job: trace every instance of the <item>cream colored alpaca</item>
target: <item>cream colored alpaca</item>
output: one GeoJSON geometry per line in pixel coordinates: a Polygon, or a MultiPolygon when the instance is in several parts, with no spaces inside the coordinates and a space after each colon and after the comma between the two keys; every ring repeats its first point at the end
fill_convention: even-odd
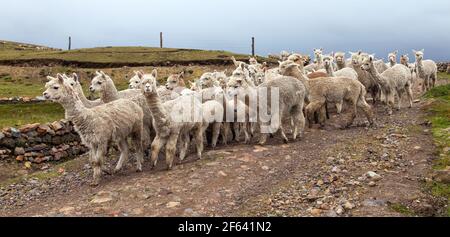
{"type": "Polygon", "coordinates": [[[435,82],[437,79],[437,67],[436,63],[432,60],[424,60],[423,57],[424,53],[424,49],[423,49],[419,51],[413,50],[414,54],[415,52],[416,64],[417,76],[423,80],[422,89],[422,91],[426,91],[430,89],[435,86],[435,82]]]}
{"type": "Polygon", "coordinates": [[[141,84],[142,92],[146,99],[152,115],[152,122],[156,132],[156,136],[151,145],[151,160],[153,167],[156,166],[160,150],[165,144],[166,150],[165,154],[167,167],[170,170],[173,166],[173,161],[176,153],[177,143],[181,144],[179,154],[181,161],[185,158],[190,142],[190,133],[193,132],[198,156],[200,159],[203,151],[203,126],[200,102],[193,96],[182,96],[172,100],[162,103],[157,92],[156,82],[144,78],[141,84]]]}
{"type": "Polygon", "coordinates": [[[386,101],[388,106],[388,112],[390,116],[394,107],[395,93],[399,96],[397,109],[400,110],[401,106],[401,101],[403,93],[406,92],[409,100],[409,106],[411,109],[413,97],[412,92],[412,81],[411,74],[409,68],[401,64],[397,64],[384,72],[380,74],[376,69],[373,63],[374,59],[373,55],[366,58],[360,68],[370,73],[371,75],[377,82],[380,85],[383,92],[386,97],[386,101]]]}
{"type": "Polygon", "coordinates": [[[157,71],[155,68],[150,74],[146,74],[142,71],[134,71],[135,75],[129,80],[129,89],[140,89],[141,83],[141,81],[145,78],[146,78],[150,80],[155,80],[156,82],[157,75],[157,71]]]}
{"type": "Polygon", "coordinates": [[[356,80],[358,80],[358,75],[356,71],[352,68],[344,68],[337,71],[334,71],[333,66],[334,62],[333,61],[333,57],[329,55],[325,55],[323,61],[324,59],[324,66],[327,73],[327,76],[332,77],[345,77],[350,78],[356,80]]]}
{"type": "MultiPolygon", "coordinates": [[[[144,132],[142,136],[144,141],[143,145],[145,149],[150,146],[152,139],[152,132],[153,130],[151,120],[151,113],[148,107],[146,98],[141,94],[139,89],[129,89],[121,91],[117,91],[117,90],[112,79],[107,75],[101,71],[96,73],[96,75],[91,82],[90,91],[93,92],[99,92],[101,101],[107,103],[120,99],[129,99],[140,106],[144,113],[144,132]]],[[[146,79],[155,81],[151,77],[149,77],[146,79]]]]}
{"type": "Polygon", "coordinates": [[[73,122],[75,128],[81,138],[83,143],[90,149],[90,162],[92,163],[94,174],[93,185],[98,185],[99,183],[104,161],[104,157],[107,151],[108,142],[112,141],[118,144],[119,149],[121,153],[119,160],[114,171],[119,171],[124,163],[128,158],[129,149],[127,140],[130,136],[132,143],[136,148],[137,171],[142,171],[143,151],[142,144],[143,122],[143,111],[138,105],[131,101],[126,99],[121,99],[105,104],[90,108],[85,107],[75,91],[60,74],[57,79],[49,77],[50,81],[46,85],[46,90],[43,94],[45,98],[60,103],[65,109],[69,119],[73,122]]]}

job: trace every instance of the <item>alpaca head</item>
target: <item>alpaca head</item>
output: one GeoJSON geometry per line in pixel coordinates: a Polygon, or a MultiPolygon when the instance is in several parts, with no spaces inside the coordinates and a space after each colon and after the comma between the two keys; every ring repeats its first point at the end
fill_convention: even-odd
{"type": "Polygon", "coordinates": [[[339,64],[341,64],[345,62],[345,52],[336,52],[334,55],[334,57],[335,61],[339,64]]]}
{"type": "Polygon", "coordinates": [[[349,51],[351,58],[351,63],[356,66],[360,64],[361,60],[362,51],[354,52],[349,51]]]}
{"type": "Polygon", "coordinates": [[[397,59],[398,50],[395,51],[388,54],[388,56],[389,62],[394,63],[398,60],[397,59]]]}
{"type": "Polygon", "coordinates": [[[422,60],[423,60],[424,50],[424,49],[418,51],[414,50],[413,51],[415,55],[416,61],[418,62],[422,60]]]}
{"type": "Polygon", "coordinates": [[[201,85],[202,89],[203,87],[208,88],[213,87],[216,83],[216,78],[214,74],[209,72],[207,72],[202,75],[198,81],[201,85]]]}
{"type": "Polygon", "coordinates": [[[307,59],[303,56],[299,54],[293,54],[289,56],[287,60],[293,61],[294,62],[300,65],[304,65],[306,60],[307,59]]]}
{"type": "Polygon", "coordinates": [[[238,92],[240,88],[248,87],[248,82],[250,78],[249,76],[248,65],[242,64],[235,70],[233,71],[232,75],[229,79],[227,85],[228,89],[229,87],[228,94],[231,96],[237,95],[238,92]]]}
{"type": "Polygon", "coordinates": [[[45,86],[46,90],[42,93],[46,100],[51,100],[55,102],[62,102],[66,99],[68,98],[72,98],[76,96],[76,94],[73,89],[68,83],[62,74],[58,74],[56,78],[55,77],[47,76],[48,81],[45,86]]]}
{"type": "Polygon", "coordinates": [[[401,55],[400,59],[400,63],[407,66],[409,62],[409,59],[408,54],[404,54],[406,55],[401,55]]]}
{"type": "Polygon", "coordinates": [[[144,74],[144,72],[142,71],[134,71],[134,75],[135,74],[129,81],[129,89],[140,89],[141,81],[142,81],[144,77],[148,77],[151,79],[156,81],[157,75],[157,70],[155,69],[150,73],[152,74],[144,74]]]}
{"type": "Polygon", "coordinates": [[[106,86],[108,81],[112,79],[102,71],[96,71],[96,75],[92,80],[89,89],[92,93],[98,92],[102,93],[102,92],[106,91],[106,86]]]}
{"type": "Polygon", "coordinates": [[[323,52],[323,48],[319,48],[321,49],[316,49],[312,50],[314,51],[315,59],[321,59],[323,52]]]}
{"type": "Polygon", "coordinates": [[[140,87],[142,92],[144,95],[157,94],[157,89],[156,80],[152,80],[151,78],[147,77],[142,79],[140,87]]]}
{"type": "Polygon", "coordinates": [[[256,58],[254,57],[250,57],[249,60],[250,65],[257,65],[258,63],[256,58]]]}
{"type": "Polygon", "coordinates": [[[291,72],[295,70],[299,70],[299,67],[300,65],[292,61],[286,60],[288,61],[280,62],[279,63],[279,71],[280,75],[287,75],[291,73],[291,72]]]}
{"type": "Polygon", "coordinates": [[[219,86],[223,88],[225,88],[228,81],[228,76],[226,75],[227,71],[228,70],[223,70],[225,71],[218,71],[220,72],[216,71],[213,74],[213,75],[218,83],[218,87],[219,86]]]}
{"type": "Polygon", "coordinates": [[[333,56],[329,55],[324,55],[323,58],[324,65],[326,68],[330,68],[332,66],[333,60],[333,56]]]}
{"type": "Polygon", "coordinates": [[[284,50],[280,52],[280,60],[284,61],[288,59],[288,58],[291,54],[288,52],[284,50]]]}
{"type": "Polygon", "coordinates": [[[185,87],[184,78],[184,72],[182,72],[178,74],[173,74],[168,77],[166,84],[166,89],[171,90],[175,89],[177,87],[185,87]]]}
{"type": "Polygon", "coordinates": [[[369,71],[374,68],[374,67],[373,63],[375,59],[375,55],[370,55],[367,57],[365,57],[362,63],[361,68],[362,70],[369,71]]]}

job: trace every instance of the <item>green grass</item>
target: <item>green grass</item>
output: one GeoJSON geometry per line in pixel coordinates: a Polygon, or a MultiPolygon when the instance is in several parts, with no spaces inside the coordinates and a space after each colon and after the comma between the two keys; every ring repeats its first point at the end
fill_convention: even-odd
{"type": "Polygon", "coordinates": [[[15,82],[2,80],[0,77],[0,97],[7,97],[7,98],[19,96],[22,97],[30,97],[34,98],[34,97],[42,95],[44,88],[45,84],[43,83],[39,83],[35,81],[30,82],[16,81],[15,82]]]}
{"type": "Polygon", "coordinates": [[[129,64],[154,65],[170,62],[193,62],[211,61],[218,60],[223,61],[225,60],[229,61],[231,56],[235,56],[239,60],[244,60],[248,59],[248,55],[238,54],[220,50],[208,50],[186,49],[163,48],[143,47],[103,47],[82,49],[70,50],[37,50],[33,48],[22,50],[17,50],[15,46],[1,48],[0,43],[0,60],[44,60],[46,59],[85,63],[114,64],[121,64],[125,65],[129,64]]]}
{"type": "MultiPolygon", "coordinates": [[[[450,147],[450,84],[439,86],[434,88],[425,94],[425,98],[433,99],[432,103],[428,106],[427,110],[429,111],[428,118],[432,124],[432,132],[435,143],[438,149],[439,158],[435,162],[433,168],[437,170],[443,169],[450,166],[450,151],[446,151],[443,149],[450,147]]],[[[433,182],[427,185],[433,195],[447,198],[448,202],[447,215],[450,216],[450,185],[438,182],[433,182]]]]}
{"type": "Polygon", "coordinates": [[[438,74],[438,78],[442,80],[450,80],[450,74],[448,74],[445,72],[439,72],[438,74]]]}
{"type": "Polygon", "coordinates": [[[37,123],[45,123],[54,121],[59,120],[64,118],[64,110],[59,104],[53,103],[41,103],[37,104],[0,104],[0,128],[7,127],[19,127],[26,124],[37,123]]]}
{"type": "Polygon", "coordinates": [[[392,203],[394,204],[390,204],[389,207],[393,210],[399,213],[403,214],[407,216],[413,216],[414,214],[414,212],[412,211],[407,207],[401,204],[397,203],[392,203]]]}

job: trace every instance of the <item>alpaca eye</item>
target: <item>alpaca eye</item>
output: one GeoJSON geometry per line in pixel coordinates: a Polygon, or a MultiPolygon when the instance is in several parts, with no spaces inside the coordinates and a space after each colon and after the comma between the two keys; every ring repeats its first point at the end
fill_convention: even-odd
{"type": "Polygon", "coordinates": [[[99,81],[99,82],[96,83],[100,85],[103,83],[99,81]]]}
{"type": "Polygon", "coordinates": [[[53,89],[58,90],[60,88],[56,86],[54,87],[53,88],[53,89]]]}

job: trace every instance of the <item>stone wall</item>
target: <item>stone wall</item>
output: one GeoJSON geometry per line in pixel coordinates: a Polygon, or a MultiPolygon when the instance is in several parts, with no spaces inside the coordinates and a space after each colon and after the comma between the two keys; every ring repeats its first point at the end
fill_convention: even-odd
{"type": "Polygon", "coordinates": [[[34,163],[40,163],[50,161],[55,161],[76,156],[84,153],[89,150],[82,144],[79,136],[76,132],[71,122],[63,120],[51,123],[43,124],[32,124],[26,125],[18,129],[16,128],[4,128],[0,133],[0,159],[14,159],[20,162],[27,161],[34,163]]]}

